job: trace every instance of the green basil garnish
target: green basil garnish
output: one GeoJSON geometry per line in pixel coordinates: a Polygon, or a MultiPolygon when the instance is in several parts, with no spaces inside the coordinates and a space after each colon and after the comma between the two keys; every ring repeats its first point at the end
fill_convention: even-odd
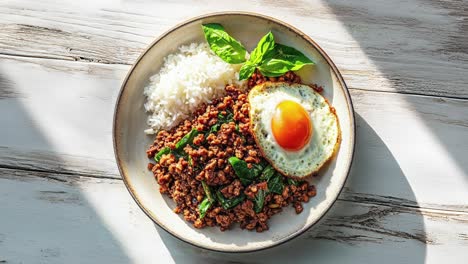
{"type": "Polygon", "coordinates": [[[208,197],[205,197],[203,201],[200,203],[198,207],[200,215],[200,219],[203,219],[205,216],[209,208],[211,207],[212,203],[208,197]]]}
{"type": "Polygon", "coordinates": [[[300,183],[298,181],[290,178],[287,178],[287,181],[288,185],[294,185],[296,186],[300,183]]]}
{"type": "Polygon", "coordinates": [[[232,37],[226,32],[222,25],[214,23],[210,24],[206,24],[202,25],[205,37],[207,41],[214,53],[226,62],[232,64],[237,64],[242,63],[246,61],[245,57],[246,53],[244,46],[232,37]]]}
{"type": "Polygon", "coordinates": [[[271,31],[261,38],[256,47],[251,53],[248,61],[245,60],[246,49],[240,43],[229,35],[220,24],[207,24],[202,25],[205,37],[209,44],[211,49],[222,59],[227,62],[232,64],[236,64],[246,62],[242,66],[239,72],[239,80],[244,80],[249,78],[255,71],[258,68],[263,75],[269,77],[274,77],[282,75],[290,71],[296,71],[307,65],[315,63],[297,49],[284,45],[275,42],[273,33],[271,31]]]}
{"type": "Polygon", "coordinates": [[[279,76],[289,71],[296,71],[306,65],[310,64],[314,64],[314,62],[308,58],[301,52],[294,48],[277,43],[272,51],[267,54],[262,62],[258,68],[263,75],[270,77],[274,77],[279,76]]]}
{"type": "Polygon", "coordinates": [[[216,124],[212,126],[209,131],[208,134],[212,133],[214,134],[219,131],[220,125],[221,124],[216,124]]]}
{"type": "Polygon", "coordinates": [[[250,168],[250,173],[252,177],[252,178],[256,178],[261,175],[263,171],[267,165],[269,165],[266,161],[262,160],[261,162],[257,164],[253,163],[252,166],[251,170],[250,168]]]}
{"type": "Polygon", "coordinates": [[[205,192],[206,196],[210,201],[210,202],[214,203],[216,200],[212,193],[210,186],[207,185],[205,181],[202,181],[202,186],[205,192]]]}
{"type": "Polygon", "coordinates": [[[220,190],[217,190],[216,193],[216,197],[219,202],[223,208],[227,210],[232,208],[236,206],[245,200],[245,195],[246,194],[242,193],[238,196],[230,199],[228,199],[224,197],[220,190]]]}
{"type": "Polygon", "coordinates": [[[233,113],[229,111],[226,111],[226,115],[224,115],[220,113],[219,113],[217,117],[218,119],[218,124],[228,123],[233,121],[233,113]]]}
{"type": "Polygon", "coordinates": [[[244,80],[249,78],[254,72],[256,68],[256,65],[251,64],[250,62],[247,62],[243,64],[239,72],[239,80],[244,80]]]}
{"type": "Polygon", "coordinates": [[[222,124],[228,123],[234,121],[233,118],[233,113],[229,111],[225,111],[227,112],[226,115],[219,113],[217,117],[218,118],[217,123],[212,126],[211,126],[210,130],[209,130],[205,133],[205,137],[212,133],[215,134],[218,132],[222,124]]]}
{"type": "Polygon", "coordinates": [[[269,180],[276,172],[276,170],[272,167],[274,166],[269,165],[268,166],[267,165],[263,171],[262,170],[262,175],[260,177],[261,180],[265,181],[269,181],[269,180]]]}
{"type": "Polygon", "coordinates": [[[254,209],[255,213],[260,213],[262,210],[264,206],[265,197],[267,192],[265,190],[261,189],[259,189],[254,199],[254,209]]]}
{"type": "Polygon", "coordinates": [[[261,173],[266,165],[264,161],[258,164],[252,164],[252,168],[250,170],[248,167],[246,162],[234,156],[228,159],[229,163],[230,163],[234,170],[234,171],[244,186],[251,184],[261,173]]]}
{"type": "Polygon", "coordinates": [[[200,133],[195,129],[193,129],[177,142],[175,146],[175,149],[171,150],[168,146],[162,149],[154,156],[154,161],[159,162],[162,156],[166,154],[172,153],[177,159],[181,158],[181,157],[188,161],[191,166],[192,162],[191,157],[183,150],[186,145],[188,144],[192,144],[194,138],[200,133]]]}
{"type": "Polygon", "coordinates": [[[250,170],[247,166],[247,164],[245,161],[241,160],[236,157],[230,157],[228,160],[232,167],[233,167],[234,171],[240,180],[243,185],[249,185],[253,180],[253,176],[252,178],[250,170]]]}
{"type": "Polygon", "coordinates": [[[284,186],[283,180],[283,176],[279,173],[277,172],[267,181],[268,189],[269,191],[278,194],[282,194],[284,186]]]}
{"type": "Polygon", "coordinates": [[[249,62],[254,65],[258,65],[262,62],[265,55],[269,53],[274,50],[275,44],[274,37],[271,31],[261,38],[256,47],[252,52],[249,59],[249,62]]]}
{"type": "Polygon", "coordinates": [[[239,75],[239,80],[248,79],[253,73],[258,65],[262,62],[265,55],[273,51],[275,45],[274,38],[273,34],[270,32],[262,37],[258,43],[256,47],[252,52],[248,61],[244,63],[240,70],[239,75]]]}
{"type": "MultiPolygon", "coordinates": [[[[228,160],[243,185],[247,186],[253,183],[257,179],[267,182],[268,190],[259,189],[253,201],[254,203],[254,209],[257,214],[263,209],[265,196],[270,193],[282,194],[284,187],[283,176],[278,172],[269,164],[265,160],[257,164],[252,164],[252,168],[249,169],[246,162],[236,157],[230,157],[228,160]]],[[[218,193],[216,197],[219,197],[218,193]]],[[[221,205],[223,203],[220,201],[221,205]]]]}
{"type": "Polygon", "coordinates": [[[154,156],[154,160],[157,162],[159,162],[159,161],[163,155],[171,153],[170,152],[170,148],[168,147],[166,147],[162,149],[154,156]]]}
{"type": "Polygon", "coordinates": [[[176,143],[175,148],[176,151],[181,151],[187,144],[191,144],[193,143],[193,139],[199,134],[198,130],[194,129],[193,129],[180,140],[176,143]]]}

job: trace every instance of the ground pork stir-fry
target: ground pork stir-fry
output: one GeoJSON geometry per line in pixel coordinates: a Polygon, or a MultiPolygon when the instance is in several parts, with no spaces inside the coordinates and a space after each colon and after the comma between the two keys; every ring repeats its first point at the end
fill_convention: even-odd
{"type": "MultiPolygon", "coordinates": [[[[297,214],[303,211],[302,203],[316,195],[316,188],[305,181],[298,181],[285,177],[274,170],[263,157],[256,144],[249,128],[249,105],[247,101],[248,91],[242,91],[231,85],[225,87],[226,95],[209,105],[204,105],[194,114],[194,118],[183,122],[169,131],[159,131],[153,144],[147,151],[148,157],[154,159],[156,163],[148,163],[148,169],[152,171],[160,187],[160,192],[169,196],[176,202],[175,213],[182,214],[185,220],[193,223],[194,227],[217,226],[223,231],[240,222],[240,228],[261,232],[268,229],[268,218],[281,211],[283,207],[292,204],[297,214]]],[[[277,78],[267,78],[256,72],[248,81],[248,89],[267,80],[272,81],[301,82],[300,77],[291,72],[277,78]]]]}

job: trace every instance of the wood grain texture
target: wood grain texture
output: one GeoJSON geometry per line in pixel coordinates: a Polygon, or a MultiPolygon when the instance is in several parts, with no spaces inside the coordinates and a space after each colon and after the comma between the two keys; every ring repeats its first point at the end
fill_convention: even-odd
{"type": "MultiPolygon", "coordinates": [[[[111,130],[115,98],[128,66],[93,64],[44,59],[36,59],[3,57],[0,63],[0,74],[6,82],[1,86],[15,92],[0,100],[0,111],[8,114],[0,116],[0,123],[4,124],[5,129],[0,130],[0,166],[40,171],[47,171],[101,177],[119,178],[113,155],[111,130]],[[24,72],[28,73],[28,78],[22,77],[24,72]]],[[[392,204],[405,204],[409,206],[468,211],[466,204],[468,160],[465,154],[468,150],[468,143],[462,139],[468,137],[468,101],[356,90],[351,92],[356,112],[357,130],[357,140],[355,161],[344,197],[355,199],[377,199],[392,204]],[[450,196],[433,195],[436,193],[451,193],[450,196]]]]}
{"type": "Polygon", "coordinates": [[[468,214],[444,211],[339,201],[317,227],[310,230],[297,239],[279,247],[257,253],[245,254],[222,254],[198,249],[177,240],[153,225],[150,221],[139,209],[127,193],[121,180],[113,179],[100,179],[51,173],[40,173],[22,170],[0,169],[0,193],[3,198],[8,197],[8,203],[0,203],[0,212],[10,217],[2,217],[0,221],[0,259],[10,263],[96,263],[126,263],[133,262],[144,263],[149,260],[166,259],[165,263],[173,261],[179,263],[224,263],[228,261],[248,263],[284,263],[293,254],[301,254],[298,263],[310,263],[310,258],[325,264],[340,262],[347,258],[355,258],[364,255],[368,261],[373,262],[381,258],[381,263],[424,263],[426,254],[443,251],[447,245],[459,253],[448,257],[454,260],[464,255],[463,250],[468,244],[462,229],[468,222],[468,214]],[[391,258],[381,257],[396,254],[391,258]]]}
{"type": "MultiPolygon", "coordinates": [[[[113,155],[111,130],[114,104],[120,83],[129,66],[58,61],[48,59],[12,58],[4,56],[0,62],[0,73],[3,77],[2,87],[14,92],[0,100],[0,111],[5,114],[0,116],[0,122],[5,128],[0,131],[0,166],[4,167],[102,177],[119,178],[113,155]]],[[[468,137],[468,101],[464,100],[353,90],[351,92],[356,112],[357,130],[357,140],[355,160],[346,190],[342,197],[347,200],[369,202],[380,204],[468,211],[467,173],[468,169],[468,143],[463,139],[468,137]],[[452,195],[433,195],[448,192],[452,195]]]]}
{"type": "Polygon", "coordinates": [[[286,263],[292,260],[298,263],[459,263],[465,261],[468,244],[468,107],[468,34],[468,6],[465,0],[439,1],[399,0],[395,1],[291,0],[243,0],[232,2],[204,0],[195,4],[191,1],[57,1],[0,1],[0,200],[0,263],[147,263],[150,259],[166,263],[286,263]],[[113,156],[111,130],[114,103],[121,83],[131,64],[153,39],[174,25],[196,15],[223,10],[253,11],[279,18],[297,27],[317,41],[334,60],[349,85],[356,112],[357,138],[355,161],[347,184],[335,205],[319,225],[298,238],[276,248],[249,254],[225,254],[206,251],[187,245],[154,226],[131,199],[120,179],[113,156]]]}
{"type": "Polygon", "coordinates": [[[279,18],[299,28],[318,42],[333,59],[351,87],[360,89],[468,98],[468,63],[468,41],[466,33],[468,29],[466,2],[461,0],[447,1],[427,1],[422,4],[415,0],[379,1],[368,0],[357,3],[342,0],[278,1],[237,1],[233,2],[209,1],[186,8],[188,2],[182,1],[159,2],[147,1],[118,3],[95,1],[76,2],[77,1],[22,1],[5,3],[0,8],[0,54],[38,57],[90,62],[132,64],[144,48],[157,36],[183,20],[205,13],[226,10],[240,10],[256,12],[279,18]]]}

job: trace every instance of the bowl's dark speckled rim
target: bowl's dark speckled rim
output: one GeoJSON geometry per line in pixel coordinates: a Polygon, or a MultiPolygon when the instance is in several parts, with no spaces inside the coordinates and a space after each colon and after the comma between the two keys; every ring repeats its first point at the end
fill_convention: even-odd
{"type": "Polygon", "coordinates": [[[241,253],[258,251],[274,247],[282,244],[300,235],[312,227],[322,219],[333,205],[342,191],[349,174],[354,157],[356,129],[355,124],[354,110],[348,88],[341,74],[334,63],[321,47],[305,34],[296,28],[286,23],[271,17],[251,12],[244,12],[234,11],[232,12],[221,12],[211,13],[195,17],[179,24],[164,33],[149,45],[132,66],[123,82],[117,98],[114,111],[113,130],[113,140],[114,152],[119,171],[130,194],[138,205],[151,220],[171,235],[187,243],[200,248],[221,252],[234,252],[241,253]],[[346,178],[337,196],[326,210],[322,216],[303,230],[289,236],[271,245],[260,248],[241,250],[226,251],[205,247],[188,241],[172,232],[170,228],[161,224],[156,218],[141,202],[137,194],[129,182],[128,177],[122,168],[121,161],[119,155],[119,146],[116,135],[116,129],[118,121],[117,117],[119,113],[119,107],[123,91],[131,74],[136,66],[147,52],[162,39],[174,31],[186,25],[199,20],[220,16],[225,16],[227,15],[236,15],[256,17],[267,21],[272,22],[287,28],[302,38],[313,46],[325,59],[338,79],[345,95],[351,125],[350,132],[350,142],[351,146],[350,150],[347,154],[349,158],[349,166],[346,170],[346,178]]]}

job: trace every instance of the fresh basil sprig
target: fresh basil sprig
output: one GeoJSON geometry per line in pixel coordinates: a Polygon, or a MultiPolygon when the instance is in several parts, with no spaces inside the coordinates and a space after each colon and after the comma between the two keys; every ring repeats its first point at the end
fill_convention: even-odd
{"type": "Polygon", "coordinates": [[[258,66],[263,62],[265,55],[270,54],[274,51],[275,45],[274,37],[271,31],[261,38],[256,47],[252,52],[248,61],[241,67],[239,75],[239,79],[242,80],[249,78],[253,73],[258,66]]]}
{"type": "Polygon", "coordinates": [[[210,201],[210,202],[214,203],[216,200],[210,187],[210,186],[207,185],[205,181],[202,181],[202,186],[205,192],[206,196],[210,201]]]}
{"type": "Polygon", "coordinates": [[[245,200],[246,197],[244,193],[242,193],[238,196],[230,199],[225,198],[219,189],[216,192],[216,198],[219,202],[223,208],[227,210],[233,208],[245,200]]]}
{"type": "Polygon", "coordinates": [[[243,185],[246,186],[252,183],[261,173],[265,167],[267,165],[263,162],[262,162],[258,164],[252,164],[252,168],[249,169],[246,162],[234,156],[228,159],[229,163],[230,163],[234,170],[234,171],[240,180],[243,185]]]}
{"type": "Polygon", "coordinates": [[[274,50],[270,51],[269,53],[265,54],[264,59],[258,67],[259,71],[264,75],[270,77],[276,77],[281,75],[289,71],[296,71],[306,65],[311,64],[315,64],[311,60],[302,53],[296,49],[282,44],[276,43],[274,50]]]}
{"type": "Polygon", "coordinates": [[[262,75],[269,77],[276,77],[284,74],[289,71],[296,71],[307,65],[315,63],[297,49],[277,43],[275,43],[273,32],[269,32],[261,38],[256,47],[251,53],[249,60],[245,60],[246,49],[240,43],[229,35],[220,24],[213,24],[202,25],[206,38],[211,48],[220,58],[229,63],[234,64],[244,63],[239,72],[239,80],[247,79],[258,69],[262,75]]]}
{"type": "Polygon", "coordinates": [[[288,185],[292,185],[297,186],[299,185],[298,181],[290,178],[287,178],[287,181],[288,185]]]}
{"type": "Polygon", "coordinates": [[[159,161],[163,155],[169,154],[171,151],[172,150],[168,147],[166,147],[162,149],[154,156],[154,160],[157,162],[159,162],[159,161]]]}
{"type": "Polygon", "coordinates": [[[267,181],[267,184],[269,192],[272,192],[278,194],[282,194],[282,193],[284,186],[283,180],[283,176],[278,172],[270,165],[269,165],[262,171],[262,175],[260,176],[260,180],[267,181]]]}
{"type": "Polygon", "coordinates": [[[208,210],[211,206],[213,204],[208,197],[205,197],[203,201],[200,203],[198,207],[199,211],[200,219],[203,219],[205,216],[208,210]]]}
{"type": "Polygon", "coordinates": [[[206,195],[203,201],[199,204],[198,209],[199,209],[200,219],[203,219],[205,216],[209,208],[214,204],[216,200],[214,196],[210,187],[210,186],[207,185],[205,181],[202,181],[202,186],[204,190],[206,195]]]}
{"type": "Polygon", "coordinates": [[[270,54],[274,49],[275,48],[275,44],[274,37],[271,31],[261,38],[256,47],[252,52],[250,57],[248,61],[254,65],[259,65],[263,60],[263,59],[266,54],[270,54]]]}
{"type": "Polygon", "coordinates": [[[226,115],[224,115],[220,113],[218,114],[218,118],[217,123],[211,126],[210,130],[209,130],[205,133],[205,137],[212,133],[215,134],[218,132],[222,124],[228,123],[234,121],[233,118],[233,113],[229,111],[225,111],[227,112],[226,115]]]}
{"type": "Polygon", "coordinates": [[[248,61],[241,67],[241,68],[239,72],[239,80],[244,80],[249,78],[254,72],[256,68],[256,65],[252,64],[248,61]]]}
{"type": "Polygon", "coordinates": [[[268,190],[271,192],[278,194],[282,194],[284,187],[283,178],[281,174],[277,172],[268,180],[268,190]]]}
{"type": "Polygon", "coordinates": [[[191,158],[184,150],[185,146],[189,145],[187,144],[192,144],[194,139],[199,133],[199,131],[195,129],[193,129],[183,137],[177,142],[174,149],[170,149],[169,147],[165,147],[158,152],[154,157],[155,162],[159,162],[163,155],[170,154],[170,153],[174,154],[177,159],[181,157],[185,158],[191,165],[192,161],[191,158]]]}
{"type": "Polygon", "coordinates": [[[245,57],[246,53],[244,46],[232,37],[226,32],[222,25],[214,23],[210,24],[206,24],[202,25],[202,26],[206,39],[214,53],[226,62],[232,64],[237,64],[242,63],[246,61],[245,57]]]}
{"type": "Polygon", "coordinates": [[[254,176],[248,167],[246,162],[234,156],[228,159],[229,163],[230,163],[234,170],[234,171],[240,180],[243,185],[249,185],[254,180],[254,176]]]}
{"type": "Polygon", "coordinates": [[[263,190],[264,189],[259,189],[255,197],[254,198],[254,209],[255,213],[260,213],[264,207],[265,197],[267,195],[267,191],[263,190]]]}
{"type": "Polygon", "coordinates": [[[182,151],[185,146],[189,144],[192,144],[193,140],[199,133],[199,131],[195,129],[192,129],[189,133],[184,136],[181,140],[176,143],[175,148],[176,151],[182,151]]]}

